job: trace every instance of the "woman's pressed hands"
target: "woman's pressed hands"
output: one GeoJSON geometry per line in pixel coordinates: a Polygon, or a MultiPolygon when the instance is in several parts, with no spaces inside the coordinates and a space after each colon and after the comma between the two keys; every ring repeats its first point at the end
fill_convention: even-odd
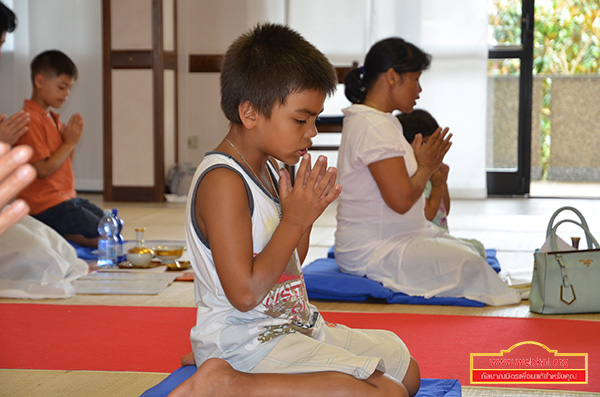
{"type": "Polygon", "coordinates": [[[320,155],[312,169],[310,154],[305,154],[298,169],[294,186],[292,186],[289,174],[285,169],[280,169],[280,184],[279,191],[282,209],[282,222],[288,222],[302,227],[303,230],[309,228],[322,213],[341,193],[341,185],[336,184],[337,172],[336,167],[327,167],[327,158],[320,155]]]}
{"type": "Polygon", "coordinates": [[[450,148],[452,144],[450,141],[452,135],[447,127],[443,129],[440,127],[430,136],[426,143],[423,143],[423,138],[421,134],[416,135],[412,145],[417,162],[420,167],[427,168],[431,175],[442,163],[444,157],[450,148]]]}

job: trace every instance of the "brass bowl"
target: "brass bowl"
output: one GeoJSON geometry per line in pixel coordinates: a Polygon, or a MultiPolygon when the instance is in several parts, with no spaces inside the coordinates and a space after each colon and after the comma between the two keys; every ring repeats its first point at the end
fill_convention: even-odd
{"type": "Polygon", "coordinates": [[[161,245],[154,247],[153,246],[152,250],[158,258],[159,257],[173,257],[177,258],[181,256],[183,253],[185,247],[177,245],[173,246],[159,246],[161,245]]]}
{"type": "Polygon", "coordinates": [[[124,261],[119,264],[119,268],[126,269],[145,269],[154,268],[159,266],[163,266],[162,262],[160,260],[156,259],[152,259],[148,264],[144,265],[136,265],[129,261],[124,261]]]}
{"type": "Polygon", "coordinates": [[[177,261],[177,260],[172,263],[167,264],[167,270],[176,271],[181,271],[189,269],[191,265],[190,261],[177,261]]]}
{"type": "Polygon", "coordinates": [[[185,247],[181,245],[161,245],[151,248],[156,258],[160,259],[163,264],[169,267],[177,266],[177,259],[182,256],[185,247]]]}

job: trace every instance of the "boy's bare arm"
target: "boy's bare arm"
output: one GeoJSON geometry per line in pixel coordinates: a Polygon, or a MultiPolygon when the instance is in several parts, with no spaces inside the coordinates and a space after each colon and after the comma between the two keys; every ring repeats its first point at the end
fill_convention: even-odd
{"type": "Polygon", "coordinates": [[[297,247],[300,263],[302,264],[306,258],[308,251],[310,243],[310,235],[312,230],[312,226],[307,229],[307,230],[301,238],[299,243],[297,247]]]}
{"type": "Polygon", "coordinates": [[[432,187],[429,199],[426,200],[425,215],[428,220],[433,220],[437,214],[442,202],[444,202],[444,207],[447,208],[445,196],[448,190],[447,188],[448,166],[442,163],[438,169],[434,171],[431,177],[432,187]]]}
{"type": "Polygon", "coordinates": [[[32,163],[37,172],[39,178],[43,179],[49,176],[59,167],[63,164],[66,159],[72,155],[81,137],[83,131],[84,125],[81,115],[78,113],[71,117],[67,125],[61,132],[63,143],[58,148],[58,149],[45,159],[32,163]]]}
{"type": "MultiPolygon", "coordinates": [[[[443,200],[446,211],[446,215],[450,213],[450,198],[448,186],[447,181],[444,185],[444,186],[443,200]]],[[[447,180],[449,172],[449,167],[445,164],[443,163],[441,167],[444,171],[446,175],[446,180],[447,180]]]]}
{"type": "MultiPolygon", "coordinates": [[[[209,172],[200,185],[196,199],[197,205],[198,222],[208,237],[218,275],[227,297],[234,307],[242,311],[250,310],[260,303],[280,277],[294,252],[314,221],[331,202],[340,194],[340,186],[333,188],[332,176],[335,177],[335,172],[326,172],[322,178],[317,178],[321,169],[313,170],[305,185],[299,183],[292,189],[284,174],[280,189],[283,218],[265,248],[255,256],[253,251],[252,226],[247,194],[243,183],[239,176],[228,170],[220,169],[209,172]]],[[[298,173],[300,181],[311,167],[304,160],[298,173]]]]}

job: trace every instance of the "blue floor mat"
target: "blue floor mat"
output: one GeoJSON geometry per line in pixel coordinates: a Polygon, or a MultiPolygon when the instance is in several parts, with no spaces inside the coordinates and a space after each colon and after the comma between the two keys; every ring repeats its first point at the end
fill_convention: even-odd
{"type": "MultiPolygon", "coordinates": [[[[465,298],[445,297],[437,297],[427,298],[419,296],[410,296],[399,292],[395,292],[385,287],[381,283],[362,277],[346,274],[341,272],[335,260],[332,249],[330,249],[327,258],[317,259],[302,269],[309,299],[362,302],[372,298],[384,300],[389,303],[433,305],[443,305],[477,307],[483,307],[484,303],[465,298]]],[[[500,272],[500,265],[496,257],[496,249],[486,249],[488,263],[496,272],[500,272]]]]}
{"type": "MultiPolygon", "coordinates": [[[[457,397],[461,396],[461,386],[458,380],[454,379],[422,379],[421,384],[421,388],[416,396],[421,397],[457,397]]],[[[196,370],[196,366],[185,366],[179,368],[158,384],[144,392],[140,397],[162,397],[166,396],[180,384],[191,376],[196,370]]]]}
{"type": "Polygon", "coordinates": [[[85,247],[71,241],[67,241],[75,248],[77,256],[81,259],[86,260],[96,260],[98,259],[97,252],[97,248],[85,247]]]}

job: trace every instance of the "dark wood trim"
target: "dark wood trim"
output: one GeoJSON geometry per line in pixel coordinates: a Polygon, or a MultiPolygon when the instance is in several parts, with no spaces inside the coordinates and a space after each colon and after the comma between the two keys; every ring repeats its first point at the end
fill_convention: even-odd
{"type": "Polygon", "coordinates": [[[504,45],[502,46],[489,47],[488,52],[488,59],[493,59],[520,58],[523,51],[523,45],[515,45],[507,46],[504,45]]]}
{"type": "Polygon", "coordinates": [[[103,68],[103,167],[103,181],[104,187],[103,200],[108,201],[113,201],[112,188],[112,91],[111,64],[110,60],[111,46],[111,19],[110,0],[102,0],[102,30],[103,68]]]}
{"type": "MultiPolygon", "coordinates": [[[[218,73],[221,71],[224,55],[208,54],[189,54],[189,73],[218,73]]],[[[335,70],[338,76],[338,83],[342,84],[348,72],[358,66],[358,62],[353,62],[352,66],[348,67],[335,67],[335,70]]]]}
{"type": "Polygon", "coordinates": [[[175,163],[179,163],[179,122],[178,103],[179,105],[178,96],[178,55],[177,46],[178,40],[177,27],[178,9],[177,5],[178,1],[174,0],[173,3],[173,27],[174,47],[173,51],[168,52],[167,55],[168,59],[165,60],[165,66],[174,70],[174,102],[174,117],[175,123],[174,127],[175,129],[174,133],[175,141],[175,153],[174,155],[175,163]]]}
{"type": "Polygon", "coordinates": [[[190,54],[189,59],[189,73],[219,73],[221,69],[224,57],[224,55],[212,55],[190,54]]]}
{"type": "Polygon", "coordinates": [[[318,133],[341,133],[342,125],[341,121],[340,123],[336,124],[327,124],[321,125],[317,124],[317,127],[318,133]]]}
{"type": "Polygon", "coordinates": [[[179,128],[178,105],[178,74],[175,69],[174,76],[174,91],[175,89],[174,96],[174,129],[175,127],[174,136],[175,140],[174,147],[175,151],[174,156],[174,160],[176,164],[179,163],[179,128]]]}
{"type": "Polygon", "coordinates": [[[165,120],[164,115],[164,71],[163,48],[163,11],[162,0],[152,0],[152,24],[153,28],[152,35],[153,81],[153,100],[154,118],[153,116],[154,128],[153,134],[154,140],[154,196],[153,201],[160,202],[164,201],[165,185],[164,143],[165,120]]]}
{"type": "Polygon", "coordinates": [[[112,69],[151,69],[153,66],[153,55],[151,50],[116,50],[110,52],[110,61],[112,69]]]}
{"type": "Polygon", "coordinates": [[[319,133],[340,133],[342,129],[343,116],[336,116],[334,117],[327,116],[323,117],[319,117],[316,122],[316,126],[319,133]]]}
{"type": "Polygon", "coordinates": [[[317,131],[319,131],[319,134],[334,134],[342,132],[342,124],[341,122],[338,124],[329,124],[321,125],[317,124],[317,131]]]}
{"type": "Polygon", "coordinates": [[[166,69],[173,70],[177,70],[178,63],[177,52],[173,51],[168,51],[170,52],[163,52],[164,68],[166,69]]]}
{"type": "Polygon", "coordinates": [[[112,201],[118,201],[141,202],[151,202],[155,201],[155,195],[156,187],[125,186],[112,186],[112,201]]]}
{"type": "Polygon", "coordinates": [[[310,148],[311,151],[338,151],[339,149],[339,145],[315,145],[310,148]]]}
{"type": "Polygon", "coordinates": [[[164,112],[165,100],[164,74],[165,70],[171,70],[175,73],[174,90],[174,118],[175,162],[179,161],[178,106],[177,90],[178,84],[177,69],[178,65],[176,20],[177,16],[177,0],[173,0],[174,51],[165,51],[163,45],[164,32],[163,19],[163,0],[151,0],[152,48],[148,50],[112,50],[111,35],[111,0],[102,0],[103,68],[103,104],[104,134],[103,139],[104,153],[103,157],[104,165],[104,199],[108,201],[150,201],[159,202],[164,201],[164,196],[166,184],[165,155],[165,116],[164,112]],[[152,93],[153,97],[152,108],[153,125],[154,187],[119,187],[113,186],[112,141],[112,73],[113,69],[134,69],[138,70],[151,69],[152,73],[152,93]]]}
{"type": "Polygon", "coordinates": [[[358,62],[353,62],[351,67],[335,67],[336,73],[338,77],[338,83],[343,84],[346,76],[350,70],[354,69],[358,67],[358,62]]]}

